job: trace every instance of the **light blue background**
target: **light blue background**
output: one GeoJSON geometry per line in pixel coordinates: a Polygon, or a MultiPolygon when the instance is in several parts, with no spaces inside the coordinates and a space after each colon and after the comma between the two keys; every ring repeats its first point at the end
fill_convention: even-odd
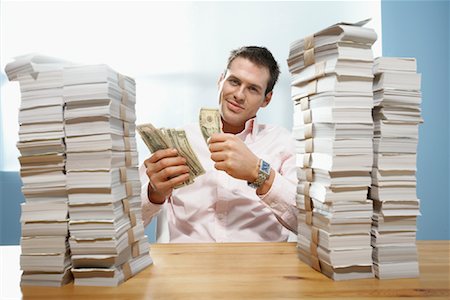
{"type": "MultiPolygon", "coordinates": [[[[401,1],[397,2],[389,1],[382,1],[382,16],[383,56],[397,56],[416,57],[418,62],[418,69],[422,74],[422,86],[423,98],[422,111],[425,122],[420,129],[420,137],[418,149],[418,195],[421,200],[421,210],[423,216],[419,218],[417,239],[450,239],[450,227],[449,223],[450,209],[449,201],[450,191],[449,173],[450,169],[449,153],[450,131],[449,121],[450,109],[449,105],[450,85],[450,58],[449,54],[450,42],[449,25],[450,11],[450,3],[446,1],[401,1]]],[[[18,172],[4,172],[2,164],[0,166],[0,244],[18,244],[20,236],[20,203],[24,201],[23,197],[20,191],[21,183],[18,172]]],[[[153,242],[154,224],[145,230],[153,242]]],[[[3,86],[4,75],[0,73],[0,86],[3,86]]],[[[3,162],[3,155],[0,151],[0,164],[3,162]]],[[[2,123],[0,119],[0,132],[8,128],[1,128],[2,123]]],[[[289,45],[278,45],[287,49],[289,45]]],[[[316,17],[320,17],[319,10],[316,17]]],[[[3,145],[2,135],[0,141],[3,145]]],[[[8,99],[0,99],[2,102],[8,99]]]]}
{"type": "Polygon", "coordinates": [[[448,1],[382,1],[383,56],[395,56],[416,57],[418,64],[418,72],[422,74],[422,114],[425,122],[420,126],[417,165],[417,190],[418,196],[421,200],[421,216],[418,221],[418,239],[450,239],[450,231],[449,218],[450,214],[449,199],[450,194],[449,173],[449,88],[450,84],[449,75],[450,67],[449,44],[449,23],[450,5],[448,1]]]}

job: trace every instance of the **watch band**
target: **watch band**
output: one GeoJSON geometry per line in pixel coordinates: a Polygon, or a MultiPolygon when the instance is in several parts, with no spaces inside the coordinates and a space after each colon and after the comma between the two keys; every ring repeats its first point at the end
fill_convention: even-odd
{"type": "Polygon", "coordinates": [[[271,167],[269,163],[261,159],[260,159],[259,163],[259,167],[258,176],[254,182],[247,182],[249,186],[256,189],[263,185],[264,182],[268,179],[270,175],[270,171],[271,167]]]}

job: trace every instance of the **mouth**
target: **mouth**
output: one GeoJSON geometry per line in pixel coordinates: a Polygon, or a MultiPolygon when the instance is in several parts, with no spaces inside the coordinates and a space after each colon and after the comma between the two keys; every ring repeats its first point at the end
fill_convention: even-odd
{"type": "Polygon", "coordinates": [[[244,108],[236,103],[232,101],[228,100],[226,100],[228,109],[232,110],[231,111],[236,113],[241,111],[245,109],[244,108]]]}

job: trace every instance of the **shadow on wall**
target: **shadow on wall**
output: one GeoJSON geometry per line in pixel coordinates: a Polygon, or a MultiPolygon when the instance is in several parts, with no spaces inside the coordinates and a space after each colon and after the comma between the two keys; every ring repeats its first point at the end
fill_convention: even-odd
{"type": "MultiPolygon", "coordinates": [[[[21,228],[20,219],[21,211],[20,204],[25,201],[21,189],[22,184],[19,172],[10,172],[0,171],[0,245],[20,245],[21,228]]],[[[153,243],[156,241],[155,232],[156,221],[152,221],[145,230],[146,235],[148,236],[149,242],[153,243]]]]}
{"type": "Polygon", "coordinates": [[[0,171],[0,212],[0,245],[18,245],[20,242],[21,229],[20,220],[20,203],[24,202],[24,198],[21,189],[22,183],[18,172],[10,172],[0,171]]]}

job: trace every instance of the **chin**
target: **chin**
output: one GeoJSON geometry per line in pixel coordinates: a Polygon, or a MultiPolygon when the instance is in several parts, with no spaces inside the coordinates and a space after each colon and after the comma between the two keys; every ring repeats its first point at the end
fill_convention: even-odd
{"type": "Polygon", "coordinates": [[[231,124],[236,122],[236,118],[237,114],[233,112],[226,109],[225,108],[222,112],[222,117],[226,122],[231,124]]]}

